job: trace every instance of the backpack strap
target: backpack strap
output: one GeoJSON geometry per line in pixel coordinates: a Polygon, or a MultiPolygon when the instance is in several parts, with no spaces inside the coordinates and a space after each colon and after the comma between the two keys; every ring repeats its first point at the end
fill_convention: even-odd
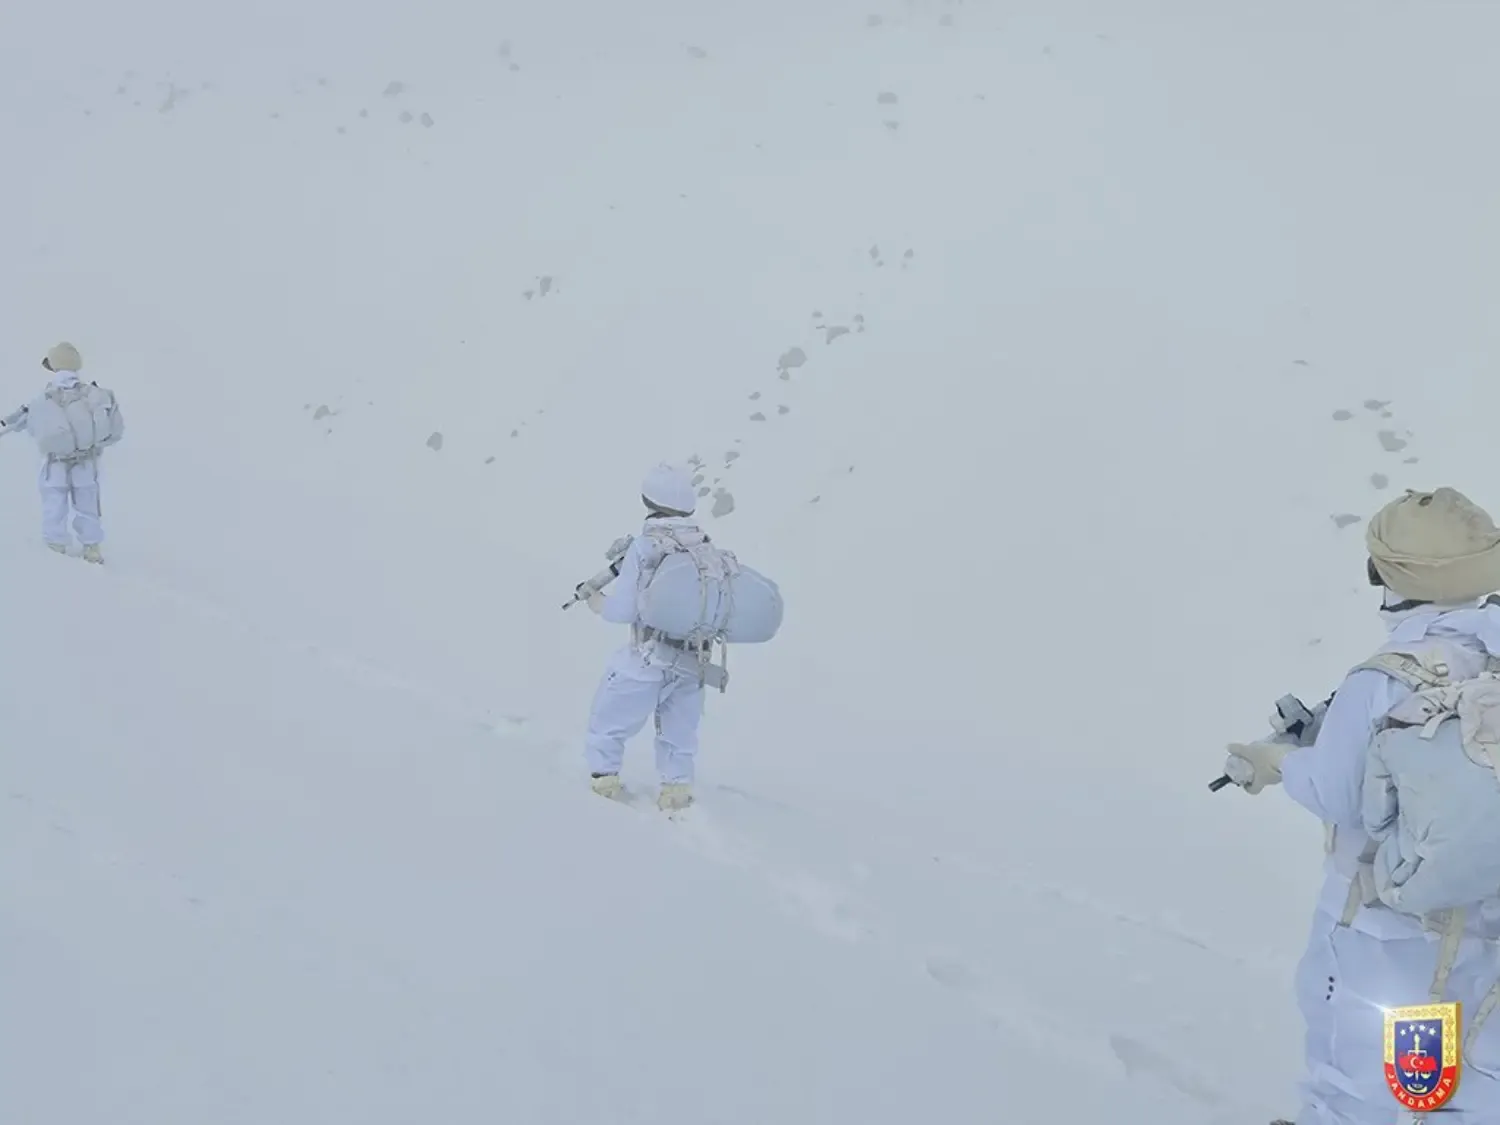
{"type": "Polygon", "coordinates": [[[1437,961],[1429,995],[1432,1002],[1437,1003],[1441,1001],[1458,954],[1467,917],[1467,909],[1461,907],[1433,913],[1423,919],[1424,928],[1441,934],[1437,961]]]}
{"type": "Polygon", "coordinates": [[[675,528],[657,522],[648,524],[642,536],[653,545],[655,557],[648,569],[642,569],[641,576],[643,584],[668,555],[680,550],[687,550],[686,546],[679,537],[675,528]]]}
{"type": "Polygon", "coordinates": [[[1352,672],[1363,670],[1378,671],[1402,683],[1413,691],[1445,686],[1451,682],[1449,665],[1431,652],[1411,653],[1396,651],[1381,652],[1354,668],[1352,672]]]}
{"type": "Polygon", "coordinates": [[[1469,1054],[1476,1039],[1480,1028],[1491,1014],[1496,1006],[1500,1001],[1500,981],[1497,981],[1485,996],[1469,1021],[1469,1025],[1463,1047],[1465,1056],[1469,1054]]]}
{"type": "Polygon", "coordinates": [[[1379,900],[1374,888],[1373,873],[1373,865],[1379,844],[1371,838],[1366,844],[1358,858],[1356,872],[1352,879],[1343,912],[1339,920],[1339,926],[1347,928],[1352,924],[1362,906],[1378,905],[1379,900]]]}

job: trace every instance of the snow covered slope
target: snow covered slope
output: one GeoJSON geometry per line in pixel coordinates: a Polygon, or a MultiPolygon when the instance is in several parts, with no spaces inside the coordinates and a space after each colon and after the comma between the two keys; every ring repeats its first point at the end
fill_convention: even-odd
{"type": "MultiPolygon", "coordinates": [[[[1300,1035],[1289,986],[1317,877],[1319,829],[1278,795],[1207,794],[1226,740],[1257,731],[1281,691],[1317,698],[1376,638],[1358,522],[1401,487],[1453,483],[1490,506],[1500,227],[1489,124],[1500,13],[1459,3],[887,2],[432,4],[56,0],[0,10],[0,383],[7,405],[34,392],[41,351],[66,336],[125,404],[131,431],[107,464],[105,571],[41,552],[25,439],[0,442],[0,569],[9,603],[0,644],[0,1121],[25,1125],[362,1122],[991,1122],[1049,1105],[1057,1122],[1243,1123],[1291,1109],[1300,1035]],[[635,481],[660,456],[701,460],[709,530],[784,584],[788,625],[773,645],[732,653],[733,689],[709,701],[698,806],[678,824],[597,800],[584,787],[578,746],[588,699],[616,632],[560,602],[639,516],[635,481]]],[[[650,784],[641,743],[626,780],[650,784]]]]}

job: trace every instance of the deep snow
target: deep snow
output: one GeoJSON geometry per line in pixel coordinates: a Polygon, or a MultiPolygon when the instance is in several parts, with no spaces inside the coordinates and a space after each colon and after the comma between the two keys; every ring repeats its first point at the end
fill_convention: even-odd
{"type": "MultiPolygon", "coordinates": [[[[1300,1030],[1289,988],[1318,876],[1320,828],[1279,794],[1207,793],[1226,741],[1256,732],[1283,690],[1319,699],[1379,636],[1359,545],[1362,520],[1401,488],[1453,483],[1489,506],[1500,249],[1492,126],[1500,13],[1483,5],[1199,0],[538,4],[56,0],[0,10],[0,382],[6,410],[36,391],[40,353],[66,336],[124,403],[131,430],[105,467],[106,569],[42,551],[27,439],[0,441],[0,566],[9,603],[0,644],[0,1121],[17,1125],[481,1122],[690,1123],[1259,1122],[1294,1109],[1300,1030]],[[659,456],[702,459],[708,529],[784,585],[788,625],[773,644],[731,653],[732,690],[708,702],[698,806],[679,823],[596,799],[583,784],[579,742],[590,692],[617,631],[559,603],[637,521],[636,478],[659,456]]],[[[649,789],[649,746],[636,743],[626,774],[649,789]]]]}

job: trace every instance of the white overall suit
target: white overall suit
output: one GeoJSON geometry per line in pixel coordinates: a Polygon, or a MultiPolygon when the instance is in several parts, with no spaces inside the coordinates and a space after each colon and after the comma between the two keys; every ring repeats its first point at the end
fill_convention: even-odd
{"type": "MultiPolygon", "coordinates": [[[[1307,945],[1296,975],[1296,995],[1305,1023],[1306,1075],[1296,1125],[1389,1125],[1412,1120],[1387,1088],[1384,1076],[1384,1007],[1427,1004],[1439,961],[1440,935],[1425,932],[1420,920],[1378,904],[1364,906],[1355,887],[1359,858],[1369,842],[1362,825],[1361,802],[1366,756],[1377,722],[1412,690],[1379,670],[1361,669],[1349,675],[1334,695],[1313,745],[1289,751],[1281,763],[1281,780],[1288,795],[1330,826],[1331,847],[1307,945]]],[[[1461,1001],[1466,1045],[1457,1093],[1436,1117],[1447,1125],[1497,1125],[1500,1121],[1500,1018],[1489,1019],[1470,1037],[1475,1012],[1500,979],[1500,902],[1499,898],[1471,907],[1441,1001],[1461,1001]]],[[[1500,606],[1438,608],[1430,605],[1394,614],[1384,611],[1391,640],[1381,651],[1418,652],[1435,648],[1457,679],[1476,675],[1484,666],[1486,653],[1500,654],[1500,606]]]]}
{"type": "MultiPolygon", "coordinates": [[[[638,620],[637,597],[642,571],[649,571],[660,558],[660,550],[644,534],[633,539],[608,596],[598,595],[592,605],[605,621],[632,626],[631,641],[613,654],[593,699],[585,745],[585,757],[592,775],[618,775],[623,761],[625,742],[641,731],[648,719],[655,715],[655,765],[663,785],[683,785],[692,783],[704,697],[698,656],[666,638],[652,635],[638,620]]],[[[691,518],[652,515],[646,524],[670,527],[687,543],[703,539],[705,535],[691,518]]]]}
{"type": "MultiPolygon", "coordinates": [[[[104,539],[100,491],[100,467],[102,448],[80,461],[62,462],[44,456],[37,475],[41,501],[43,538],[53,550],[64,551],[69,541],[68,518],[71,509],[74,530],[88,557],[97,559],[97,549],[104,539]]],[[[47,362],[53,373],[46,390],[71,388],[82,382],[77,372],[82,363],[77,349],[64,342],[48,352],[47,362]]],[[[0,421],[5,432],[27,430],[29,416],[40,397],[0,421]]],[[[116,400],[111,408],[114,420],[113,434],[102,445],[115,444],[124,433],[123,417],[116,400]]]]}

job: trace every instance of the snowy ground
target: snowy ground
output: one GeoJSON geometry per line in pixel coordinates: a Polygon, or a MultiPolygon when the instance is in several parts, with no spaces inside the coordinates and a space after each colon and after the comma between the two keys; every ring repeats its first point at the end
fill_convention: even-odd
{"type": "MultiPolygon", "coordinates": [[[[1453,483],[1490,506],[1500,241],[1492,128],[1500,9],[1460,3],[1150,0],[536,4],[54,0],[0,10],[0,388],[6,410],[35,392],[41,351],[66,336],[124,403],[131,431],[106,467],[107,569],[42,552],[27,441],[0,442],[0,653],[0,1120],[7,1125],[404,1125],[415,1122],[700,1125],[1044,1121],[1198,1125],[1259,1122],[1294,1109],[1300,1029],[1289,991],[1320,862],[1320,829],[1279,795],[1208,794],[1226,741],[1256,732],[1283,690],[1318,699],[1379,635],[1362,572],[1361,521],[1402,487],[1453,483]],[[700,459],[708,529],[783,584],[789,620],[773,645],[731,653],[732,691],[709,701],[698,806],[677,824],[588,793],[578,754],[587,701],[617,631],[559,603],[639,517],[635,479],[661,456],[700,459]]],[[[627,779],[649,792],[649,748],[638,743],[627,779]]]]}

